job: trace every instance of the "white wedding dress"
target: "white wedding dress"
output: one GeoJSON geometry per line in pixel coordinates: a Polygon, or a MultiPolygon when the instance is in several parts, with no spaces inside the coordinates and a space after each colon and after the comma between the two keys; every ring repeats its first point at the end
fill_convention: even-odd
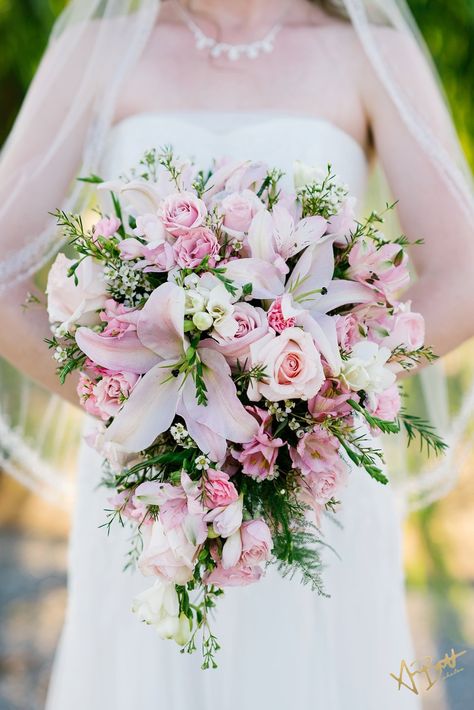
{"type": "MultiPolygon", "coordinates": [[[[139,623],[129,610],[134,593],[151,585],[148,578],[122,571],[129,532],[116,526],[109,537],[98,526],[104,522],[107,492],[97,487],[102,472],[99,457],[84,444],[80,457],[77,498],[70,550],[69,601],[66,620],[46,709],[50,710],[209,710],[212,706],[222,710],[413,710],[419,706],[417,697],[403,686],[400,691],[390,673],[398,671],[402,659],[412,660],[413,655],[406,613],[401,555],[401,521],[390,486],[383,487],[359,469],[352,470],[337,518],[343,525],[341,529],[330,520],[324,522],[324,536],[341,557],[326,552],[325,582],[330,598],[319,597],[295,580],[282,579],[273,567],[262,582],[249,587],[227,589],[218,609],[215,628],[223,649],[218,654],[219,670],[200,671],[200,654],[181,655],[174,642],[161,640],[151,628],[139,623]]],[[[363,151],[353,138],[325,120],[275,114],[203,113],[190,114],[141,114],[120,122],[111,131],[102,168],[104,178],[116,177],[135,165],[146,149],[171,144],[181,156],[194,156],[204,167],[216,156],[258,159],[290,172],[294,158],[325,167],[329,162],[356,196],[363,196],[369,168],[363,151]]]]}

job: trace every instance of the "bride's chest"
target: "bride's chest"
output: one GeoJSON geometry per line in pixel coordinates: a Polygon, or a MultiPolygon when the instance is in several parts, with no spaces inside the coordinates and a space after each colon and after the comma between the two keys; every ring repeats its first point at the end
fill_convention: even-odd
{"type": "Polygon", "coordinates": [[[347,183],[353,194],[361,196],[365,187],[367,175],[367,162],[363,149],[352,137],[328,121],[284,114],[259,112],[249,114],[245,113],[206,112],[161,114],[152,112],[137,114],[119,122],[111,130],[102,162],[101,171],[104,178],[111,179],[125,173],[138,164],[145,151],[171,145],[175,153],[184,158],[193,158],[198,165],[204,169],[210,166],[213,159],[220,158],[261,161],[291,175],[294,160],[299,160],[325,169],[329,163],[335,172],[347,183]]]}

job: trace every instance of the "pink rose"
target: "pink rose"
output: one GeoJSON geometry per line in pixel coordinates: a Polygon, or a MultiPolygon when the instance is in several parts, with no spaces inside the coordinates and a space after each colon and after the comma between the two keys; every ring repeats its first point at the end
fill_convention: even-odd
{"type": "Polygon", "coordinates": [[[176,584],[185,584],[192,578],[198,552],[199,546],[192,544],[188,539],[182,527],[178,526],[165,531],[161,522],[158,520],[152,525],[143,530],[144,548],[139,560],[138,565],[142,573],[146,576],[157,576],[164,581],[174,582],[176,584]]]}
{"type": "Polygon", "coordinates": [[[295,398],[303,398],[310,399],[318,392],[325,378],[320,355],[310,334],[299,328],[291,327],[286,329],[279,336],[268,335],[254,343],[250,346],[251,362],[252,367],[259,365],[264,368],[265,374],[261,380],[252,379],[248,392],[249,400],[258,401],[262,396],[271,401],[277,401],[295,398]]]}
{"type": "Polygon", "coordinates": [[[270,479],[274,477],[274,470],[279,448],[284,446],[285,442],[279,438],[272,438],[270,426],[271,418],[267,411],[257,407],[248,407],[247,409],[254,415],[259,422],[259,431],[252,441],[243,445],[241,452],[233,451],[233,455],[242,465],[242,472],[257,480],[270,479]]]}
{"type": "Polygon", "coordinates": [[[401,399],[399,389],[396,383],[394,384],[386,390],[380,393],[374,393],[372,399],[370,410],[373,415],[385,421],[392,421],[396,419],[401,407],[401,399]]]}
{"type": "Polygon", "coordinates": [[[219,253],[219,244],[214,234],[207,228],[202,227],[190,230],[177,238],[173,248],[174,255],[176,263],[182,268],[195,268],[202,262],[205,257],[209,257],[209,266],[214,267],[219,253]]]}
{"type": "Polygon", "coordinates": [[[229,195],[223,199],[219,206],[219,210],[223,215],[223,228],[232,235],[238,235],[248,231],[252,220],[258,210],[263,209],[263,204],[253,191],[245,190],[239,193],[237,192],[229,195]]]}
{"type": "Polygon", "coordinates": [[[218,564],[212,572],[208,573],[203,580],[206,584],[221,587],[245,586],[257,582],[261,579],[263,572],[261,568],[257,566],[247,566],[238,564],[225,570],[222,565],[218,564]]]}
{"type": "Polygon", "coordinates": [[[113,235],[117,232],[121,225],[121,221],[116,217],[112,217],[110,218],[104,217],[97,222],[93,227],[93,233],[94,237],[103,236],[101,237],[107,238],[113,235]]]}
{"type": "Polygon", "coordinates": [[[101,417],[105,420],[116,415],[129,395],[140,377],[136,374],[128,373],[114,373],[116,374],[107,375],[98,381],[94,388],[96,406],[101,412],[101,417]]]}
{"type": "Polygon", "coordinates": [[[335,497],[347,481],[348,471],[347,465],[339,458],[324,470],[319,472],[313,472],[301,479],[301,487],[299,493],[300,499],[310,505],[318,513],[321,508],[330,500],[335,497]]]}
{"type": "Polygon", "coordinates": [[[387,298],[391,298],[395,292],[409,284],[409,275],[407,265],[408,258],[406,253],[399,244],[391,243],[378,247],[372,239],[363,238],[356,241],[349,254],[349,265],[348,274],[349,278],[359,281],[384,294],[387,298]]]}
{"type": "Polygon", "coordinates": [[[194,229],[201,226],[207,214],[207,209],[204,202],[192,192],[179,192],[168,196],[163,202],[161,208],[160,215],[164,226],[169,233],[176,237],[187,233],[190,229],[194,229]]]}
{"type": "Polygon", "coordinates": [[[290,449],[290,455],[294,466],[301,471],[303,477],[312,473],[324,473],[336,464],[339,459],[339,442],[335,436],[322,426],[316,425],[312,431],[306,433],[298,442],[296,449],[292,447],[290,449]]]}
{"type": "Polygon", "coordinates": [[[269,527],[263,519],[257,519],[244,522],[241,527],[240,531],[242,543],[242,548],[241,561],[244,566],[254,566],[266,561],[270,560],[273,547],[273,543],[269,527]]]}
{"type": "Polygon", "coordinates": [[[410,311],[410,303],[399,305],[391,324],[390,333],[383,344],[391,349],[395,349],[398,346],[402,346],[411,350],[415,350],[423,346],[425,337],[425,324],[423,316],[419,313],[410,311]]]}
{"type": "Polygon", "coordinates": [[[214,508],[228,505],[238,499],[239,495],[234,485],[230,480],[229,475],[225,472],[209,468],[204,478],[205,505],[209,508],[214,508]]]}

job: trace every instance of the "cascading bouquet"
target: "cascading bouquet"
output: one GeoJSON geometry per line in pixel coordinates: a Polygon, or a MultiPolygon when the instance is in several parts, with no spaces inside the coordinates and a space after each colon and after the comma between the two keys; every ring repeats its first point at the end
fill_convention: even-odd
{"type": "Polygon", "coordinates": [[[373,212],[364,223],[354,220],[354,200],[333,174],[295,163],[294,188],[284,187],[282,173],[259,163],[220,161],[208,173],[177,157],[170,148],[148,152],[129,177],[105,184],[96,175],[87,179],[109,203],[89,230],[80,216],[57,212],[58,223],[76,251],[73,260],[60,253],[49,273],[47,296],[53,335],[50,340],[61,381],[74,370],[80,370],[79,398],[86,411],[101,421],[90,442],[104,458],[104,484],[114,490],[106,525],[129,520],[135,529],[129,561],[156,582],[132,602],[138,617],[191,653],[200,639],[205,668],[214,666],[218,642],[210,627],[210,612],[225,587],[257,583],[268,563],[275,563],[284,575],[297,573],[322,594],[320,515],[334,512],[352,466],[361,467],[378,482],[386,484],[382,454],[373,438],[363,433],[396,433],[403,424],[410,440],[418,433],[428,448],[440,452],[445,445],[425,422],[404,412],[396,380],[397,373],[435,355],[424,344],[424,319],[396,296],[409,282],[405,236],[390,242],[379,230],[383,218],[373,212]]]}

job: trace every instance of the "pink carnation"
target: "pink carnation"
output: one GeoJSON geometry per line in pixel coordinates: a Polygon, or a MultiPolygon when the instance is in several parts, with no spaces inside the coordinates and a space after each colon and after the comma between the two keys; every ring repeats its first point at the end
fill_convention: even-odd
{"type": "Polygon", "coordinates": [[[269,326],[274,329],[278,333],[280,333],[287,328],[295,326],[295,317],[291,316],[285,317],[282,308],[282,298],[277,298],[272,304],[267,314],[269,326]]]}

